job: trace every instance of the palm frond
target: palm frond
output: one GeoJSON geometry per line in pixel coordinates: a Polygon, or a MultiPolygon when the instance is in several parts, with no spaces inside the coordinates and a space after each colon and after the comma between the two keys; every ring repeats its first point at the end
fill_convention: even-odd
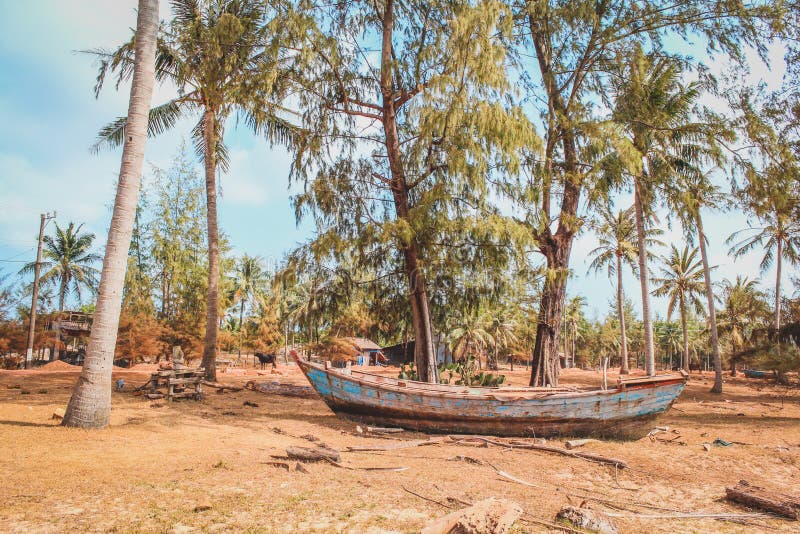
{"type": "MultiPolygon", "coordinates": [[[[153,137],[167,131],[175,125],[182,115],[184,102],[178,98],[151,109],[148,117],[147,136],[153,137]]],[[[123,144],[125,139],[125,132],[127,121],[127,117],[120,117],[101,129],[97,140],[90,148],[91,153],[97,153],[105,147],[110,148],[116,148],[123,144]]]]}

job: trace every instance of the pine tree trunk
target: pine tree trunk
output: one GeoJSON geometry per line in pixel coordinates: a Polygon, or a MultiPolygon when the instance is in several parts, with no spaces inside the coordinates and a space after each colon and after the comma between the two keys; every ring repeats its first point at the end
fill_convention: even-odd
{"type": "Polygon", "coordinates": [[[775,334],[777,336],[781,326],[781,322],[780,318],[781,312],[781,302],[780,298],[781,292],[780,288],[781,284],[782,260],[783,244],[781,239],[777,239],[776,271],[775,298],[774,326],[775,334]]]}
{"type": "Polygon", "coordinates": [[[145,151],[147,124],[154,83],[155,55],[158,24],[158,0],[139,0],[137,20],[137,36],[135,44],[135,61],[118,186],[105,254],[95,313],[87,353],[81,374],[74,388],[62,422],[63,426],[89,428],[105,428],[108,424],[111,408],[111,390],[112,370],[121,306],[128,252],[132,234],[145,151]]]}
{"type": "Polygon", "coordinates": [[[618,313],[620,321],[621,343],[621,361],[620,374],[625,375],[629,374],[628,348],[627,343],[626,325],[624,313],[624,299],[622,283],[622,262],[621,257],[617,254],[617,299],[618,313]]]}
{"type": "Polygon", "coordinates": [[[639,267],[639,273],[642,297],[642,309],[644,332],[645,354],[645,368],[648,376],[655,376],[655,363],[652,320],[651,315],[649,283],[649,273],[647,265],[647,252],[645,234],[645,224],[641,194],[640,179],[635,179],[635,211],[637,235],[639,267]]]}
{"type": "MultiPolygon", "coordinates": [[[[532,358],[532,366],[530,384],[533,387],[550,385],[554,387],[558,385],[558,353],[560,326],[566,293],[566,280],[565,276],[556,275],[545,279],[537,322],[536,338],[532,358]]],[[[566,272],[566,260],[563,255],[564,249],[557,249],[561,256],[547,255],[548,263],[547,267],[548,271],[560,273],[566,272]]]]}
{"type": "Polygon", "coordinates": [[[683,352],[682,365],[683,370],[688,373],[690,371],[689,364],[689,347],[688,338],[687,319],[687,315],[684,297],[680,296],[680,308],[682,331],[683,352]]]}
{"type": "Polygon", "coordinates": [[[709,320],[715,373],[715,380],[711,392],[716,393],[722,393],[722,367],[721,356],[719,350],[718,332],[716,320],[716,313],[713,290],[708,261],[706,246],[706,239],[703,228],[702,219],[698,212],[696,219],[701,255],[703,266],[709,320]]]}
{"type": "Polygon", "coordinates": [[[202,364],[205,370],[205,378],[210,381],[216,381],[216,358],[218,327],[219,289],[219,241],[217,217],[216,165],[216,152],[217,134],[216,119],[214,110],[207,108],[204,115],[203,124],[205,147],[205,171],[207,214],[208,266],[208,283],[206,317],[206,329],[202,364]]]}
{"type": "MultiPolygon", "coordinates": [[[[394,82],[392,75],[393,68],[392,45],[394,14],[394,0],[387,0],[382,19],[381,69],[380,80],[382,99],[382,118],[384,138],[391,177],[391,188],[398,219],[410,220],[409,192],[402,162],[402,156],[397,124],[394,82]]],[[[419,264],[419,244],[414,235],[402,246],[405,272],[408,279],[413,328],[415,333],[415,361],[420,381],[438,382],[436,354],[434,349],[433,336],[425,276],[419,264]]]]}

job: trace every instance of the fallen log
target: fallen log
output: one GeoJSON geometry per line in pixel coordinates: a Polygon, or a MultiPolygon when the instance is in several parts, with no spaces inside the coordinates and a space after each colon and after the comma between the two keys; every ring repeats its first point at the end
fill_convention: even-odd
{"type": "Polygon", "coordinates": [[[569,440],[565,442],[566,449],[574,449],[585,445],[591,443],[599,443],[601,440],[593,439],[576,439],[572,440],[569,440]]]}
{"type": "Polygon", "coordinates": [[[726,498],[731,501],[754,508],[771,512],[795,520],[800,519],[800,498],[765,489],[760,487],[750,485],[747,481],[742,480],[734,487],[726,487],[726,498]]]}
{"type": "Polygon", "coordinates": [[[452,532],[475,534],[480,533],[503,534],[507,532],[523,512],[522,508],[518,503],[503,499],[490,498],[474,504],[466,508],[452,512],[434,521],[422,529],[422,534],[446,534],[452,532]]]}
{"type": "Polygon", "coordinates": [[[606,534],[618,534],[619,530],[615,523],[606,515],[598,511],[586,508],[570,506],[566,506],[556,514],[556,520],[563,520],[579,528],[594,532],[606,534]]]}
{"type": "Polygon", "coordinates": [[[331,460],[335,462],[339,462],[341,457],[338,450],[323,447],[313,448],[291,446],[286,448],[287,455],[290,459],[307,462],[322,461],[326,461],[331,460]]]}

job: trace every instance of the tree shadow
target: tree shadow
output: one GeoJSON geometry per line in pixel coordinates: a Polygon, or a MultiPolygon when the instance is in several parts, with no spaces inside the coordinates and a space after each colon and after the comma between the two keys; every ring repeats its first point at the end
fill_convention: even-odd
{"type": "Polygon", "coordinates": [[[8,426],[31,427],[48,427],[50,428],[58,426],[57,424],[39,423],[23,421],[5,420],[0,420],[0,426],[8,426]]]}

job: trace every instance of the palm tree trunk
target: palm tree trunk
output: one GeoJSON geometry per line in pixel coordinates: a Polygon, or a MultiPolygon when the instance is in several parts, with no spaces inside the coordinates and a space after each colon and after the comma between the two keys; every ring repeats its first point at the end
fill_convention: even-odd
{"type": "Polygon", "coordinates": [[[682,331],[683,352],[682,367],[688,374],[689,371],[689,351],[686,309],[685,304],[684,297],[681,295],[679,304],[680,308],[682,331]]]}
{"type": "Polygon", "coordinates": [[[649,283],[649,273],[647,265],[647,252],[645,236],[645,225],[641,193],[640,179],[635,179],[635,212],[637,233],[639,268],[639,274],[642,297],[642,309],[644,332],[645,354],[645,367],[647,375],[652,377],[655,373],[653,330],[651,314],[649,283]]]}
{"type": "Polygon", "coordinates": [[[620,374],[625,375],[629,374],[629,367],[627,342],[626,325],[624,313],[624,299],[622,283],[622,258],[617,254],[617,301],[618,313],[620,320],[621,344],[621,361],[620,374]]]}
{"type": "Polygon", "coordinates": [[[719,350],[719,345],[713,289],[708,261],[706,246],[706,239],[703,228],[702,219],[699,213],[696,216],[696,222],[704,274],[704,278],[708,308],[708,316],[709,320],[715,373],[715,378],[714,385],[711,390],[712,393],[722,393],[722,369],[721,356],[719,350]]]}
{"type": "Polygon", "coordinates": [[[245,302],[244,297],[241,302],[240,309],[239,320],[240,318],[239,325],[239,336],[238,357],[241,358],[241,349],[243,330],[243,314],[245,302]]]}
{"type": "Polygon", "coordinates": [[[64,311],[67,287],[68,282],[62,273],[59,295],[59,303],[58,312],[59,312],[56,323],[55,336],[55,341],[53,350],[50,356],[50,361],[54,361],[59,359],[60,350],[61,332],[60,324],[61,320],[61,313],[64,311]]]}
{"type": "Polygon", "coordinates": [[[210,381],[216,381],[216,354],[218,329],[219,287],[219,241],[217,217],[216,170],[216,155],[217,131],[215,113],[213,109],[207,108],[204,115],[203,124],[205,147],[205,171],[207,214],[208,253],[208,282],[206,320],[206,329],[202,364],[205,370],[206,379],[210,381]]]}
{"type": "Polygon", "coordinates": [[[774,328],[776,337],[781,326],[780,316],[781,314],[781,303],[780,296],[781,292],[780,287],[781,283],[782,259],[783,244],[781,239],[777,239],[776,271],[775,299],[774,328]]]}
{"type": "Polygon", "coordinates": [[[134,70],[118,186],[105,254],[94,319],[87,353],[81,374],[74,388],[62,422],[64,426],[87,428],[102,428],[108,425],[111,408],[111,390],[112,368],[118,328],[127,259],[133,228],[145,151],[147,124],[154,83],[155,55],[158,24],[158,0],[139,0],[138,7],[134,70]]]}

